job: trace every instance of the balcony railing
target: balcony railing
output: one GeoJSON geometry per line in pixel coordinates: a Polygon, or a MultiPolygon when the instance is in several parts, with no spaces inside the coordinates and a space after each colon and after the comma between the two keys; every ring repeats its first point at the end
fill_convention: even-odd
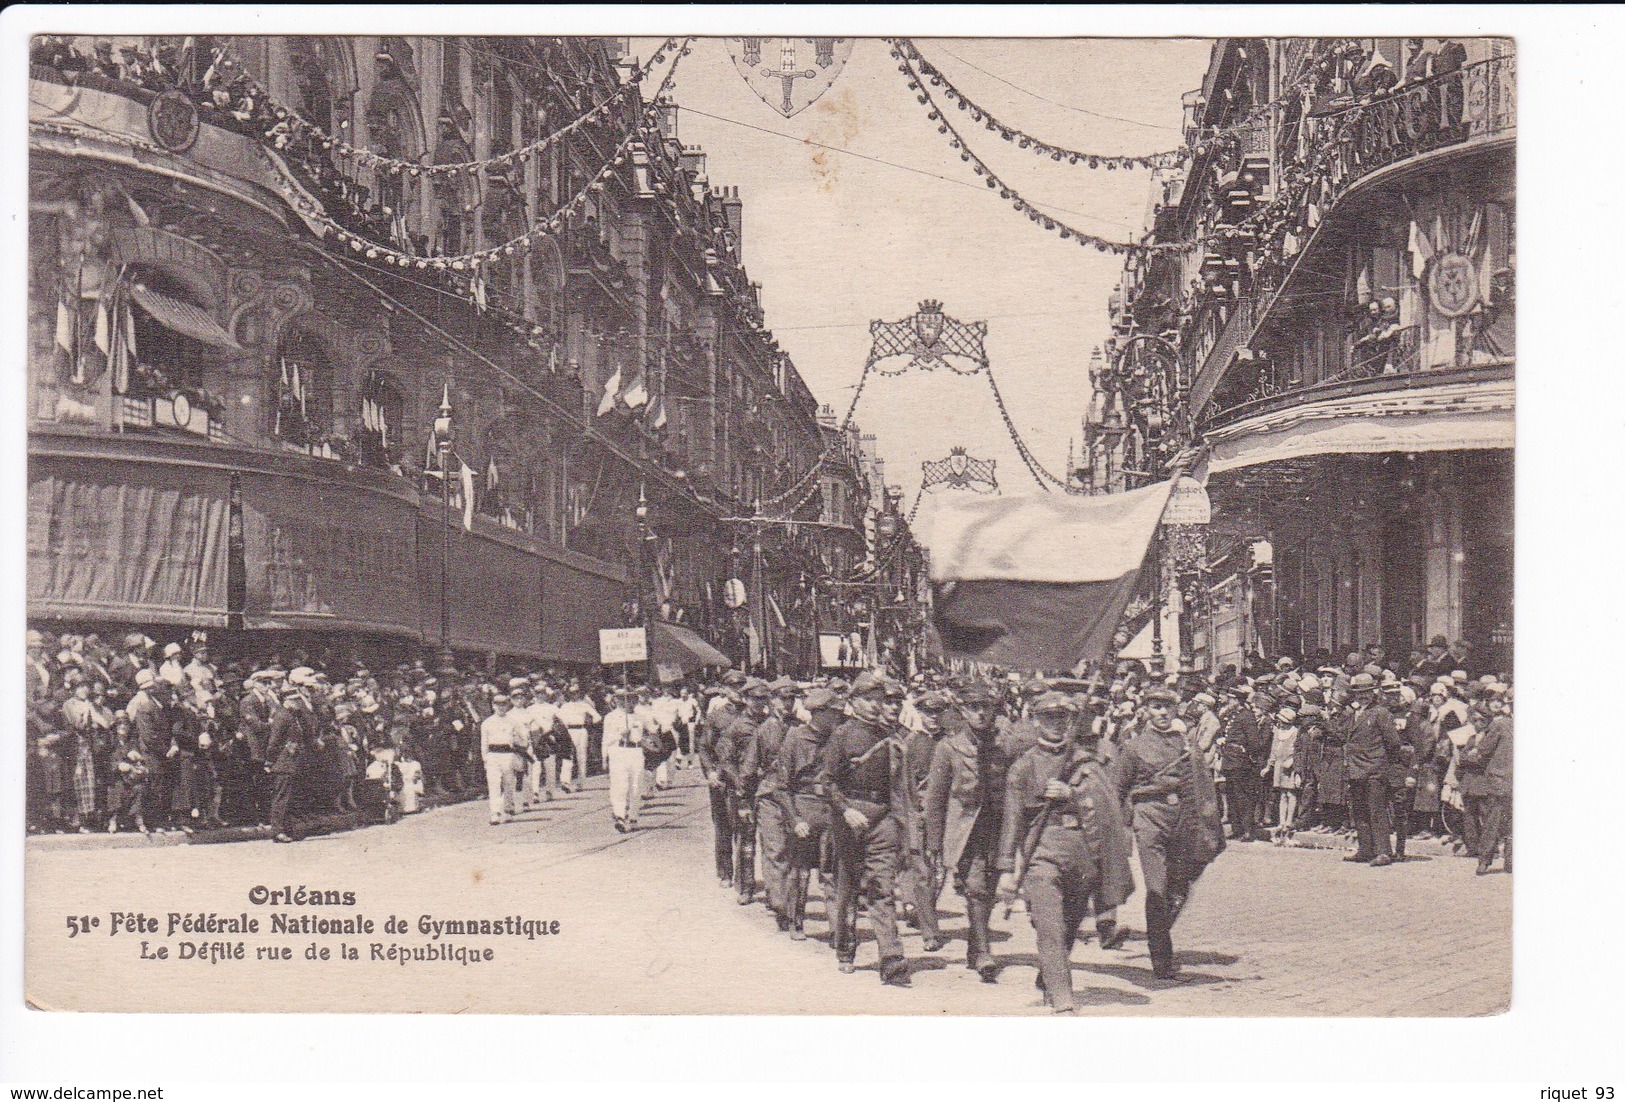
{"type": "Polygon", "coordinates": [[[1311,166],[1325,156],[1327,170],[1340,190],[1373,171],[1435,150],[1510,131],[1515,125],[1515,55],[1479,61],[1457,72],[1439,75],[1371,100],[1340,107],[1329,103],[1305,120],[1294,161],[1311,166]]]}
{"type": "Polygon", "coordinates": [[[1264,364],[1252,379],[1231,380],[1219,391],[1203,427],[1211,430],[1284,405],[1351,391],[1365,392],[1386,387],[1380,380],[1389,379],[1396,388],[1427,384],[1426,375],[1455,380],[1479,377],[1504,377],[1511,369],[1511,360],[1491,354],[1488,349],[1476,343],[1450,363],[1430,364],[1423,355],[1421,326],[1412,326],[1364,334],[1352,341],[1347,366],[1324,374],[1292,364],[1264,364]]]}

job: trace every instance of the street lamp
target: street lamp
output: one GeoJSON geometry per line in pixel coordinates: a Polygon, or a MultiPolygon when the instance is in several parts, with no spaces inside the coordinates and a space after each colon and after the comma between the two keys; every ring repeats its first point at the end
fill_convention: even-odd
{"type": "Polygon", "coordinates": [[[651,583],[652,544],[657,537],[648,523],[650,511],[647,499],[645,485],[640,483],[639,498],[634,511],[634,517],[639,533],[639,563],[638,602],[641,622],[645,635],[646,659],[646,682],[652,682],[653,662],[650,641],[652,597],[658,596],[645,590],[651,583]]]}

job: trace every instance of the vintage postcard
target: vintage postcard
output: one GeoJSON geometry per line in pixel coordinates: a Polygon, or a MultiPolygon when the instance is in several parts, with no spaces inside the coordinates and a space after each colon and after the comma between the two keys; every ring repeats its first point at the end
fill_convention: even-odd
{"type": "Polygon", "coordinates": [[[26,660],[12,765],[25,765],[25,996],[38,1011],[829,1015],[1486,1016],[1512,1005],[1517,44],[1511,37],[1429,37],[1012,38],[157,33],[109,18],[106,33],[39,33],[28,41],[27,88],[27,284],[26,347],[26,660]]]}

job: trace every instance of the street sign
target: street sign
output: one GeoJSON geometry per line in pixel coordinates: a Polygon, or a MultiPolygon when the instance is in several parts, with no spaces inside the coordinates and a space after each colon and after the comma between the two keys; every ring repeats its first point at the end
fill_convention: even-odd
{"type": "Polygon", "coordinates": [[[600,664],[611,664],[647,661],[648,650],[645,630],[640,627],[630,628],[599,629],[600,664]]]}

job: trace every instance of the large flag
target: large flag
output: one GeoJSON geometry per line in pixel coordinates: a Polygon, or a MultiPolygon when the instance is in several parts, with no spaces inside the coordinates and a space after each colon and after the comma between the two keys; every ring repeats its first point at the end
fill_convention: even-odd
{"type": "Polygon", "coordinates": [[[1089,497],[1056,494],[944,501],[929,519],[924,541],[930,553],[936,626],[949,655],[1022,669],[1071,670],[1081,662],[1103,658],[1145,566],[1147,552],[1172,488],[1171,481],[1123,494],[1089,497]]]}

